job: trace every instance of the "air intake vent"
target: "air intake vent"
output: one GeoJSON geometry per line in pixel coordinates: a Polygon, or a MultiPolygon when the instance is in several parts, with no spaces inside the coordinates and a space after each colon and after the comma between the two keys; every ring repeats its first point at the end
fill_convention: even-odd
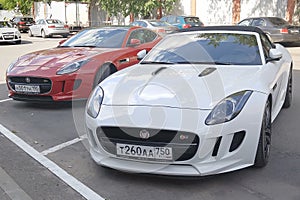
{"type": "Polygon", "coordinates": [[[199,74],[199,78],[200,77],[206,76],[210,74],[216,70],[216,68],[212,67],[210,67],[205,69],[199,74]]]}
{"type": "Polygon", "coordinates": [[[242,131],[238,132],[234,133],[234,134],[231,145],[229,151],[230,152],[231,152],[237,149],[241,144],[242,143],[245,136],[245,131],[242,131]]]}

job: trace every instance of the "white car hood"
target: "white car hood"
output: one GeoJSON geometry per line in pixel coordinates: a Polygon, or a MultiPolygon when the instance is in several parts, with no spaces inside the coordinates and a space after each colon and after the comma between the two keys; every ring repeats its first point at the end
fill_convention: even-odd
{"type": "Polygon", "coordinates": [[[145,106],[163,106],[179,108],[194,109],[211,109],[221,100],[231,94],[244,90],[255,90],[255,88],[262,88],[258,81],[254,77],[260,77],[261,70],[261,66],[230,66],[196,65],[150,65],[138,65],[122,70],[108,78],[100,84],[104,92],[103,104],[108,105],[145,106]]]}
{"type": "Polygon", "coordinates": [[[14,28],[0,28],[0,32],[1,34],[3,33],[10,32],[14,32],[18,30],[14,28]]]}

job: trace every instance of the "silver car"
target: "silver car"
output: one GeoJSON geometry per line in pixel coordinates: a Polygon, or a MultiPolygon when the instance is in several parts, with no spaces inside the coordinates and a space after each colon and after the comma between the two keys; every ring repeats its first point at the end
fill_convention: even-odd
{"type": "Polygon", "coordinates": [[[162,36],[164,36],[169,33],[171,33],[175,31],[180,30],[178,28],[166,22],[161,21],[157,20],[136,20],[129,25],[134,26],[139,26],[148,28],[154,31],[162,36]]]}
{"type": "Polygon", "coordinates": [[[39,19],[35,24],[29,27],[28,35],[31,37],[34,36],[40,36],[44,38],[48,37],[52,37],[54,35],[60,35],[64,37],[67,37],[69,34],[69,29],[68,25],[57,19],[39,19]]]}
{"type": "Polygon", "coordinates": [[[245,19],[238,23],[238,25],[243,26],[254,26],[258,27],[264,31],[271,41],[281,43],[290,42],[300,42],[300,26],[291,25],[285,20],[281,18],[277,17],[257,17],[253,18],[249,18],[245,19]]]}

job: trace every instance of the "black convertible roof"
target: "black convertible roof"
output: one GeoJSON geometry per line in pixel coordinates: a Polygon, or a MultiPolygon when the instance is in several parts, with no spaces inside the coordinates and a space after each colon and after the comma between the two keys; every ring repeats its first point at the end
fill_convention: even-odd
{"type": "Polygon", "coordinates": [[[241,31],[256,32],[260,34],[264,34],[264,33],[260,28],[252,26],[237,26],[231,25],[233,26],[210,26],[194,27],[186,29],[182,29],[177,32],[179,32],[199,31],[201,31],[218,30],[222,31],[226,30],[231,31],[241,31]]]}

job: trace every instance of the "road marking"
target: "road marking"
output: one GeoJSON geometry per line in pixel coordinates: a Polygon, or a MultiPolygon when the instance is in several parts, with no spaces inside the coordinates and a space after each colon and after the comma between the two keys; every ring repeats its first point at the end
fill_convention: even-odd
{"type": "Polygon", "coordinates": [[[11,101],[13,99],[3,99],[5,100],[0,100],[0,103],[7,102],[7,101],[11,101]]]}
{"type": "Polygon", "coordinates": [[[0,132],[11,141],[18,146],[35,160],[48,169],[59,178],[88,200],[105,200],[105,199],[98,195],[98,194],[82,183],[74,177],[69,174],[64,170],[57,165],[57,164],[50,160],[48,158],[37,151],[20,138],[14,134],[2,125],[0,123],[0,132]]]}
{"type": "Polygon", "coordinates": [[[24,191],[20,188],[18,184],[5,172],[5,170],[0,167],[0,188],[2,188],[7,195],[13,200],[32,200],[30,196],[24,191]]]}
{"type": "Polygon", "coordinates": [[[45,156],[51,153],[53,153],[64,148],[74,144],[81,141],[85,139],[87,139],[87,135],[82,135],[84,136],[81,136],[70,141],[68,141],[64,143],[58,145],[50,148],[40,153],[45,156]]]}

